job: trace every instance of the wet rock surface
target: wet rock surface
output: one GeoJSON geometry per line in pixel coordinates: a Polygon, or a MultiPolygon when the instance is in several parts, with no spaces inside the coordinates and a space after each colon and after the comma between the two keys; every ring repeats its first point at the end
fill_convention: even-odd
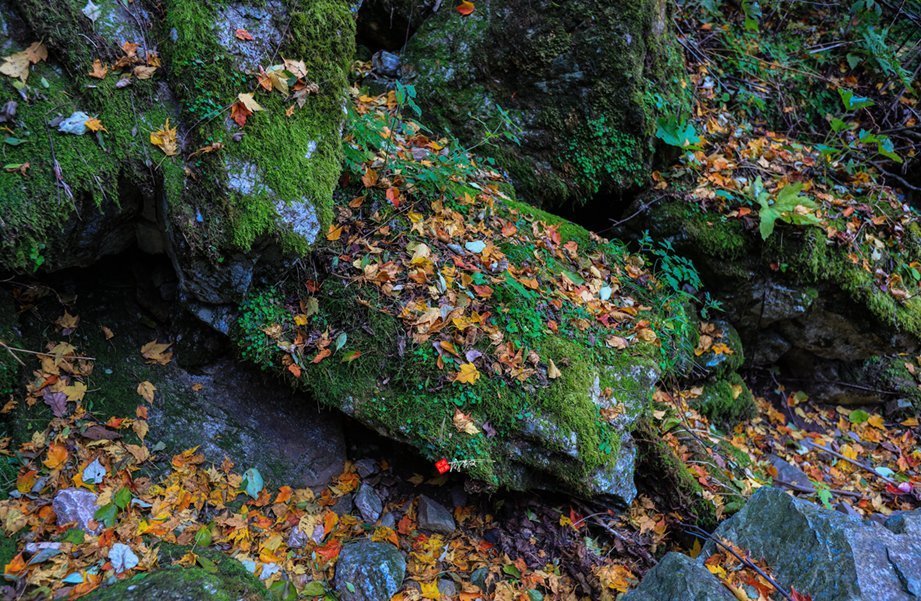
{"type": "Polygon", "coordinates": [[[391,544],[363,540],[344,545],[338,559],[334,580],[336,592],[343,601],[387,601],[401,588],[406,571],[406,562],[399,550],[391,544]]]}

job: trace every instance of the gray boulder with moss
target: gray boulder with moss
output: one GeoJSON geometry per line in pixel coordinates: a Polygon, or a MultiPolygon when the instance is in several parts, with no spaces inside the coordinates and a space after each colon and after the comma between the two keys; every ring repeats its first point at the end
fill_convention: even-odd
{"type": "MultiPolygon", "coordinates": [[[[679,194],[666,194],[653,203],[646,195],[635,204],[647,213],[638,228],[648,229],[655,239],[671,241],[678,252],[693,259],[709,292],[722,301],[726,318],[737,328],[749,362],[759,366],[779,365],[786,374],[797,379],[796,385],[827,402],[856,405],[878,404],[900,399],[921,408],[918,378],[921,372],[913,358],[921,347],[921,297],[897,298],[875,280],[873,269],[853,260],[848,250],[835,245],[822,229],[779,224],[773,235],[764,241],[758,234],[756,223],[704,211],[695,202],[679,194]]],[[[904,229],[904,255],[891,259],[906,267],[921,258],[921,228],[913,222],[904,229]]]]}
{"type": "MultiPolygon", "coordinates": [[[[377,125],[397,127],[386,164],[405,179],[421,168],[425,177],[408,186],[412,211],[408,220],[379,189],[345,190],[336,206],[335,235],[319,244],[313,254],[314,275],[303,282],[291,277],[280,288],[265,288],[242,304],[233,337],[244,358],[286,377],[318,399],[391,438],[411,443],[426,458],[468,473],[488,488],[549,489],[629,503],[636,493],[633,478],[637,448],[631,435],[650,405],[657,381],[684,372],[697,342],[697,318],[686,294],[659,279],[648,258],[632,253],[622,244],[600,238],[577,225],[512,199],[498,174],[446,148],[439,169],[430,171],[428,153],[403,151],[401,144],[427,145],[414,122],[358,107],[366,112],[346,135],[347,155],[380,160],[364,148],[377,125]]],[[[357,181],[369,166],[355,161],[349,163],[351,181],[357,181]]]]}
{"type": "Polygon", "coordinates": [[[466,17],[446,6],[427,20],[409,41],[404,58],[404,78],[414,83],[430,126],[453,132],[468,146],[478,146],[478,152],[494,157],[510,174],[518,190],[531,201],[547,204],[580,203],[598,192],[619,193],[645,184],[653,160],[657,117],[680,119],[690,108],[689,92],[683,84],[684,68],[681,52],[672,29],[669,3],[664,0],[633,0],[626,2],[582,0],[568,2],[497,0],[477,4],[474,12],[466,17]],[[518,133],[520,145],[503,136],[504,132],[518,133]]]}
{"type": "Polygon", "coordinates": [[[280,0],[268,3],[194,2],[174,0],[156,5],[139,0],[129,4],[106,0],[88,9],[75,1],[0,3],[0,25],[9,35],[2,52],[18,61],[29,45],[42,39],[48,56],[35,56],[20,79],[3,76],[0,86],[4,123],[16,145],[4,144],[4,164],[23,166],[0,173],[2,268],[19,271],[83,266],[135,244],[149,252],[166,252],[173,260],[189,305],[199,304],[200,315],[212,317],[210,305],[241,301],[258,269],[280,257],[301,255],[330,220],[332,192],[340,173],[340,137],[347,70],[354,43],[354,24],[346,0],[280,0]],[[243,127],[238,95],[249,93],[257,104],[243,127]],[[272,92],[256,84],[262,68],[273,75],[272,92]],[[77,114],[71,133],[64,133],[57,124],[77,114]],[[167,132],[161,149],[153,144],[152,132],[167,132]],[[98,120],[88,132],[82,115],[98,120]]]}

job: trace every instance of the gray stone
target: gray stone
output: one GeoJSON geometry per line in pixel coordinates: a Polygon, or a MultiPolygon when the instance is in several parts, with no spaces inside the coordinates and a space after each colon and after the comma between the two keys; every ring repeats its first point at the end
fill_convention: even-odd
{"type": "Polygon", "coordinates": [[[297,487],[321,488],[343,471],[345,460],[345,443],[339,415],[315,409],[284,385],[267,381],[252,369],[241,366],[230,360],[222,359],[194,374],[170,364],[156,386],[165,392],[150,411],[150,438],[165,443],[169,451],[177,451],[199,444],[209,460],[219,463],[226,455],[239,466],[256,467],[269,482],[297,487]],[[196,384],[200,386],[198,392],[191,391],[196,384]]]}
{"type": "Polygon", "coordinates": [[[99,532],[100,526],[91,527],[91,521],[95,524],[94,516],[97,509],[96,503],[97,495],[87,490],[76,488],[68,488],[57,491],[52,504],[56,517],[56,521],[59,526],[64,526],[72,524],[90,534],[95,534],[99,532]]]}
{"type": "Polygon", "coordinates": [[[345,544],[340,553],[335,570],[334,585],[340,601],[387,601],[401,588],[406,570],[406,562],[399,550],[391,544],[362,540],[345,544]]]}
{"type": "Polygon", "coordinates": [[[672,552],[665,555],[662,559],[643,579],[636,589],[629,592],[623,597],[623,601],[735,601],[735,597],[723,586],[721,582],[704,567],[683,554],[672,552]]]}
{"type": "Polygon", "coordinates": [[[438,580],[438,589],[442,597],[449,599],[457,595],[457,588],[455,584],[452,580],[442,578],[438,580]]]}
{"type": "Polygon", "coordinates": [[[365,521],[369,523],[373,523],[377,521],[381,514],[383,508],[381,499],[373,487],[365,483],[362,483],[353,501],[355,506],[358,510],[365,521]]]}
{"type": "Polygon", "coordinates": [[[356,473],[362,478],[366,478],[378,472],[378,464],[374,459],[368,458],[363,458],[355,462],[356,473]]]}
{"type": "Polygon", "coordinates": [[[338,515],[344,515],[350,513],[353,508],[353,495],[351,493],[342,495],[330,509],[338,515]]]}
{"type": "Polygon", "coordinates": [[[375,72],[380,75],[389,78],[399,78],[401,70],[401,60],[399,55],[383,50],[374,54],[372,58],[372,66],[375,72]]]}
{"type": "Polygon", "coordinates": [[[815,488],[812,482],[806,474],[797,466],[793,465],[776,455],[770,454],[768,459],[773,468],[778,472],[773,481],[789,484],[801,492],[814,493],[815,488]]]}
{"type": "MultiPolygon", "coordinates": [[[[782,585],[812,596],[813,601],[849,601],[859,599],[897,601],[916,599],[921,593],[921,535],[913,525],[918,518],[912,514],[901,519],[902,533],[897,535],[898,517],[893,522],[893,531],[879,524],[822,508],[810,502],[794,498],[780,489],[767,487],[758,490],[738,514],[722,524],[715,532],[715,536],[725,538],[745,549],[756,559],[765,561],[782,585]]],[[[701,563],[713,548],[709,542],[700,557],[701,563]]]]}
{"type": "Polygon", "coordinates": [[[390,512],[386,512],[381,516],[380,521],[381,525],[388,528],[394,528],[396,524],[396,520],[394,515],[390,512]]]}
{"type": "Polygon", "coordinates": [[[289,533],[286,542],[287,546],[292,549],[300,549],[304,547],[308,541],[308,536],[299,527],[295,526],[289,533]]]}
{"type": "Polygon", "coordinates": [[[420,495],[418,499],[417,512],[417,522],[419,529],[448,534],[452,533],[456,527],[452,514],[448,509],[439,503],[424,495],[420,495]]]}

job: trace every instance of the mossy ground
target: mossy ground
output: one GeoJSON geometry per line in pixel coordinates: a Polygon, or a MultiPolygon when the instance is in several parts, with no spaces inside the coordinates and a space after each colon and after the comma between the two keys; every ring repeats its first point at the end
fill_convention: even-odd
{"type": "MultiPolygon", "coordinates": [[[[169,567],[149,573],[140,573],[132,577],[98,589],[85,597],[91,601],[145,601],[153,598],[188,601],[260,601],[274,598],[262,583],[237,560],[218,552],[200,548],[193,551],[204,560],[201,564],[190,567],[169,567]]],[[[159,546],[160,564],[169,565],[190,551],[189,547],[163,543],[159,546]]]]}

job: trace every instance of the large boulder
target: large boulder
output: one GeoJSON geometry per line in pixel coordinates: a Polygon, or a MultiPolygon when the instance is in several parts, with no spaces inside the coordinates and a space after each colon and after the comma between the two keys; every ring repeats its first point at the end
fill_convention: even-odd
{"type": "MultiPolygon", "coordinates": [[[[742,510],[714,531],[714,537],[728,540],[749,552],[753,558],[764,561],[782,585],[810,595],[814,601],[846,601],[862,599],[910,600],[921,596],[921,534],[914,526],[919,518],[915,511],[891,523],[891,529],[872,521],[819,507],[813,503],[795,498],[778,488],[763,488],[756,492],[742,510]]],[[[705,557],[713,546],[709,542],[701,555],[705,557]]]]}
{"type": "Polygon", "coordinates": [[[404,78],[411,78],[430,125],[451,131],[467,145],[496,158],[528,201],[550,204],[581,203],[599,192],[619,193],[645,183],[655,154],[654,136],[658,117],[680,119],[689,111],[689,93],[683,84],[684,70],[682,55],[672,28],[669,4],[666,0],[633,0],[613,3],[602,0],[577,0],[565,2],[518,0],[494,0],[477,4],[474,12],[466,17],[446,7],[427,20],[409,41],[404,58],[404,78]],[[517,134],[517,143],[503,134],[517,134]]]}
{"type": "MultiPolygon", "coordinates": [[[[712,538],[732,545],[763,565],[781,587],[817,601],[854,601],[872,599],[897,601],[917,599],[921,594],[921,511],[894,514],[884,524],[824,508],[810,502],[792,497],[782,489],[766,487],[757,491],[739,512],[716,529],[712,538]]],[[[637,589],[626,596],[625,601],[639,601],[649,599],[734,599],[704,564],[719,549],[712,540],[707,542],[696,560],[672,553],[665,556],[657,567],[647,574],[637,589]]]]}
{"type": "Polygon", "coordinates": [[[638,199],[636,209],[647,212],[644,218],[630,224],[636,237],[648,229],[654,239],[669,241],[677,251],[693,260],[709,293],[722,302],[726,318],[737,328],[750,363],[761,366],[780,365],[788,376],[796,379],[796,386],[828,402],[856,405],[885,403],[897,399],[921,408],[917,365],[905,367],[921,347],[921,296],[897,294],[899,286],[910,288],[915,285],[910,275],[921,256],[921,226],[909,218],[901,229],[904,250],[897,254],[881,250],[854,250],[835,241],[823,229],[778,223],[774,234],[764,241],[758,233],[758,221],[750,216],[733,218],[702,208],[699,200],[683,194],[657,192],[655,197],[647,195],[638,199]],[[907,274],[900,280],[879,280],[883,270],[907,274]]]}
{"type": "Polygon", "coordinates": [[[344,91],[354,40],[354,25],[346,0],[277,0],[265,3],[131,2],[104,1],[80,7],[66,0],[10,2],[0,2],[0,26],[6,32],[3,51],[13,65],[28,61],[19,78],[3,75],[0,87],[3,126],[10,132],[3,163],[23,166],[0,173],[0,197],[3,207],[0,267],[17,271],[86,265],[136,244],[144,251],[170,254],[181,277],[182,290],[208,319],[207,305],[238,302],[245,294],[263,257],[307,249],[331,217],[331,196],[340,171],[344,91]],[[244,99],[253,111],[243,127],[244,99]],[[262,68],[268,71],[262,87],[256,84],[262,68]],[[40,39],[44,45],[18,55],[40,39]],[[253,102],[239,94],[254,93],[253,102]]]}
{"type": "Polygon", "coordinates": [[[336,221],[313,256],[314,271],[303,282],[291,277],[283,287],[262,290],[243,303],[234,338],[245,358],[283,374],[321,400],[391,438],[408,442],[442,469],[464,470],[490,487],[554,489],[629,503],[636,493],[633,478],[636,449],[631,433],[651,402],[656,382],[664,375],[677,374],[697,342],[696,317],[685,296],[658,279],[644,258],[569,222],[512,199],[502,191],[510,189],[493,171],[479,167],[473,157],[459,158],[457,147],[443,148],[425,138],[412,120],[399,121],[385,159],[365,148],[370,132],[391,122],[384,99],[361,97],[356,112],[363,115],[346,138],[349,156],[368,157],[367,163],[353,163],[352,182],[361,178],[369,188],[344,192],[336,221]],[[398,197],[390,183],[404,179],[398,197]],[[394,175],[377,174],[389,165],[394,175]]]}

